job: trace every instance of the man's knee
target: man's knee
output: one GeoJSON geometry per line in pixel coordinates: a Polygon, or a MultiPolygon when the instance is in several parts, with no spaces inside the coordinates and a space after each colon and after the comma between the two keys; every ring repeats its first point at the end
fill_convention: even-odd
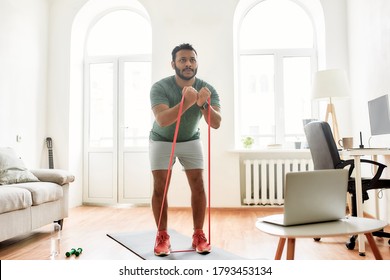
{"type": "Polygon", "coordinates": [[[152,171],[153,176],[154,184],[153,182],[154,189],[154,193],[157,194],[163,194],[165,189],[168,173],[167,171],[163,170],[152,171]]]}

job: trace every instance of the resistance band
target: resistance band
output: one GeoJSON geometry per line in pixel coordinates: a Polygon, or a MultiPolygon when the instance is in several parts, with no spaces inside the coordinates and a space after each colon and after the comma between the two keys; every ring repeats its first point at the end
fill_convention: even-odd
{"type": "MultiPolygon", "coordinates": [[[[157,243],[157,236],[160,229],[161,220],[164,206],[168,190],[172,167],[176,143],[183,109],[184,95],[183,95],[180,103],[179,108],[177,120],[172,145],[170,157],[164,191],[162,203],[159,216],[158,224],[157,228],[156,241],[157,243]]],[[[210,152],[210,138],[211,140],[210,133],[211,109],[209,108],[208,111],[207,121],[208,125],[208,228],[209,244],[211,244],[211,222],[210,215],[211,217],[210,203],[211,199],[210,198],[211,183],[210,176],[211,172],[210,171],[210,165],[211,161],[210,152]]],[[[177,252],[184,252],[195,251],[193,250],[177,250],[175,251],[171,251],[172,253],[177,252]]],[[[209,106],[211,106],[210,99],[209,97],[208,102],[209,106]]]]}

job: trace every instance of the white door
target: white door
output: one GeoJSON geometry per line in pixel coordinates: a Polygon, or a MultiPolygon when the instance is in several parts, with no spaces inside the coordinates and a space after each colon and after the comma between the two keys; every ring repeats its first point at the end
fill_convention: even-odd
{"type": "Polygon", "coordinates": [[[118,203],[150,203],[151,191],[151,172],[149,166],[148,142],[152,119],[152,112],[150,108],[150,101],[149,94],[151,82],[151,64],[150,59],[145,58],[141,58],[137,61],[133,59],[132,61],[124,59],[120,60],[119,67],[119,73],[123,80],[120,84],[119,106],[119,131],[118,182],[118,188],[119,192],[118,203]]]}
{"type": "Polygon", "coordinates": [[[151,194],[151,175],[149,167],[148,150],[148,136],[152,119],[150,107],[149,92],[151,81],[151,67],[150,56],[137,55],[128,57],[103,57],[88,60],[85,65],[86,89],[85,87],[84,146],[84,188],[83,203],[109,204],[122,203],[149,203],[151,194]]]}

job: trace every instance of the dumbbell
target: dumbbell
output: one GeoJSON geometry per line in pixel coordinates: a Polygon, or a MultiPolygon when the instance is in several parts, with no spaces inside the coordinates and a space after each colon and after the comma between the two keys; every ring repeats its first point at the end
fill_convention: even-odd
{"type": "Polygon", "coordinates": [[[77,257],[81,254],[83,249],[82,248],[78,248],[75,252],[76,257],[77,257]]]}
{"type": "Polygon", "coordinates": [[[77,257],[81,254],[83,249],[82,248],[78,248],[77,250],[74,248],[73,247],[70,251],[65,253],[66,257],[69,257],[74,254],[77,257]]]}
{"type": "Polygon", "coordinates": [[[65,253],[66,257],[70,257],[71,255],[76,254],[76,249],[72,248],[70,251],[65,253]]]}

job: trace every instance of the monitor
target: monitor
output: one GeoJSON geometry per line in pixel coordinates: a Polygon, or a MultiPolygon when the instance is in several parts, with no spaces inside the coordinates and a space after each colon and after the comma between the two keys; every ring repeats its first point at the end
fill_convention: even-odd
{"type": "Polygon", "coordinates": [[[387,94],[369,101],[368,102],[369,117],[371,132],[371,136],[377,135],[390,134],[390,117],[389,102],[389,98],[387,94]]]}

